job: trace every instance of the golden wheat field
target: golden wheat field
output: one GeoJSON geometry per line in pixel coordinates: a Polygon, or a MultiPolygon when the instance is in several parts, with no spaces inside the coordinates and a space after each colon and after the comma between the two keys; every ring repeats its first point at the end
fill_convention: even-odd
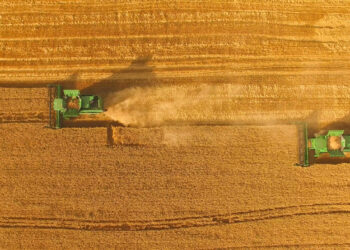
{"type": "Polygon", "coordinates": [[[350,247],[350,162],[319,161],[308,168],[294,166],[300,159],[299,122],[308,122],[311,133],[334,129],[350,130],[350,0],[195,0],[191,1],[135,0],[44,0],[0,1],[0,249],[88,249],[92,248],[173,249],[260,248],[345,249],[350,247]],[[78,89],[84,94],[97,94],[103,98],[107,112],[94,116],[84,116],[64,122],[62,130],[47,129],[50,102],[47,84],[60,84],[66,89],[78,89]]]}

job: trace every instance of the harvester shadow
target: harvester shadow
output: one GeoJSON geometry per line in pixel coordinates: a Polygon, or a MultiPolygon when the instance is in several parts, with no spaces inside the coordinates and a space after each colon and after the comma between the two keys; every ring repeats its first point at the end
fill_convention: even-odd
{"type": "Polygon", "coordinates": [[[329,130],[344,130],[344,134],[350,134],[350,113],[349,113],[345,116],[333,122],[325,124],[320,123],[318,117],[319,113],[318,111],[314,111],[310,116],[305,119],[305,121],[308,125],[309,136],[313,136],[327,132],[329,130]]]}
{"type": "Polygon", "coordinates": [[[324,156],[324,157],[316,159],[314,157],[310,158],[310,163],[312,164],[329,165],[350,164],[350,158],[348,157],[334,157],[324,156]]]}
{"type": "Polygon", "coordinates": [[[66,79],[65,80],[53,81],[46,81],[41,83],[29,82],[14,82],[16,83],[2,82],[0,80],[0,88],[43,88],[48,86],[49,85],[61,85],[66,89],[76,89],[77,85],[78,76],[78,72],[75,72],[66,79]]]}
{"type": "MultiPolygon", "coordinates": [[[[127,68],[117,71],[113,72],[112,75],[95,83],[88,87],[80,90],[82,94],[86,94],[88,95],[92,94],[100,96],[105,102],[104,108],[106,109],[116,103],[106,102],[107,96],[109,95],[128,88],[141,87],[147,87],[156,84],[157,80],[154,73],[153,74],[154,68],[148,65],[149,61],[151,60],[151,56],[147,56],[145,57],[140,57],[133,61],[127,68]]],[[[102,127],[106,127],[107,142],[107,146],[114,146],[113,135],[113,127],[118,126],[122,126],[124,125],[116,121],[112,121],[104,120],[101,121],[97,120],[88,120],[71,119],[73,120],[64,121],[64,127],[75,128],[102,127]]]]}
{"type": "MultiPolygon", "coordinates": [[[[140,57],[133,61],[131,63],[127,68],[112,72],[111,76],[101,80],[84,89],[80,89],[82,94],[88,94],[99,95],[104,100],[110,93],[114,93],[128,88],[141,87],[147,87],[156,84],[157,80],[154,73],[154,67],[147,65],[152,58],[151,56],[143,56],[145,57],[140,57]]],[[[79,73],[75,72],[74,74],[70,75],[67,79],[58,81],[30,82],[32,81],[12,82],[4,82],[0,81],[0,87],[13,88],[44,88],[50,85],[61,85],[65,89],[79,89],[78,82],[79,73]]],[[[102,127],[106,128],[107,140],[107,145],[113,145],[113,126],[123,126],[122,124],[116,121],[100,120],[93,120],[95,119],[88,120],[72,119],[63,121],[63,127],[70,128],[81,128],[102,127]]],[[[111,105],[115,105],[112,102],[111,105]]],[[[106,105],[105,108],[109,108],[106,105]]]]}
{"type": "MultiPolygon", "coordinates": [[[[80,90],[82,94],[90,94],[99,95],[105,101],[108,95],[128,88],[139,87],[145,87],[153,85],[157,83],[157,80],[154,73],[153,74],[154,68],[148,65],[149,61],[153,58],[150,56],[146,56],[144,57],[140,57],[133,61],[131,63],[127,68],[117,71],[113,72],[112,75],[102,80],[95,83],[88,87],[80,90]]],[[[66,127],[107,127],[107,145],[112,147],[113,143],[113,126],[122,126],[124,125],[116,121],[73,121],[64,122],[66,127]]],[[[114,103],[105,103],[105,109],[108,109],[109,106],[114,105],[114,103]]]]}
{"type": "Polygon", "coordinates": [[[104,99],[111,93],[117,92],[127,88],[140,87],[145,87],[153,85],[157,83],[156,75],[153,73],[154,67],[148,65],[149,61],[153,58],[150,56],[146,56],[144,57],[140,57],[135,60],[126,68],[112,73],[112,75],[102,80],[95,83],[88,87],[80,90],[82,94],[93,94],[101,96],[102,99],[104,99]]]}
{"type": "Polygon", "coordinates": [[[344,134],[350,134],[350,113],[348,113],[348,114],[340,119],[339,119],[334,122],[328,124],[322,127],[323,130],[344,130],[344,134]]]}

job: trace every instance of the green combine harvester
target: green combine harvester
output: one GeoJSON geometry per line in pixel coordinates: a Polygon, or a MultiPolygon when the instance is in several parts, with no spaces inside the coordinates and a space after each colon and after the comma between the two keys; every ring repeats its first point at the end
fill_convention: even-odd
{"type": "Polygon", "coordinates": [[[68,120],[72,118],[75,118],[81,115],[92,115],[104,112],[102,100],[100,96],[94,95],[81,95],[79,90],[62,90],[62,85],[49,85],[49,108],[50,112],[49,117],[49,127],[53,128],[58,129],[62,127],[62,120],[68,120]]]}
{"type": "Polygon", "coordinates": [[[328,133],[325,135],[319,135],[313,138],[308,138],[308,129],[306,124],[304,124],[303,133],[303,140],[302,144],[305,144],[301,147],[304,152],[301,152],[302,160],[301,158],[301,163],[296,165],[307,167],[310,166],[309,155],[309,150],[314,150],[314,157],[317,158],[323,155],[327,155],[330,157],[345,157],[345,153],[350,151],[350,135],[344,135],[344,130],[328,130],[328,133]]]}

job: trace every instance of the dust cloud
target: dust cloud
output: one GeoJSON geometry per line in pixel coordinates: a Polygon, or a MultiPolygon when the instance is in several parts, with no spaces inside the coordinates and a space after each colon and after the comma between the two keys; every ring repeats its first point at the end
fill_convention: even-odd
{"type": "Polygon", "coordinates": [[[347,119],[348,113],[348,103],[338,101],[350,94],[350,89],[336,89],[332,86],[327,85],[317,86],[309,84],[305,85],[249,84],[193,84],[189,85],[163,85],[144,87],[127,88],[118,92],[112,92],[105,99],[106,115],[111,119],[131,127],[151,127],[171,125],[214,125],[253,124],[272,125],[280,123],[288,123],[306,121],[310,123],[327,124],[339,120],[347,119]],[[329,109],[334,106],[337,110],[329,109]]]}
{"type": "Polygon", "coordinates": [[[148,127],[165,125],[186,124],[216,123],[222,120],[230,119],[231,112],[227,109],[230,107],[226,104],[233,98],[238,96],[242,87],[238,85],[227,84],[218,86],[217,85],[202,84],[194,86],[184,86],[186,85],[168,86],[140,87],[130,88],[117,92],[109,94],[104,102],[107,108],[106,115],[110,118],[119,122],[127,126],[142,127],[148,127]]]}

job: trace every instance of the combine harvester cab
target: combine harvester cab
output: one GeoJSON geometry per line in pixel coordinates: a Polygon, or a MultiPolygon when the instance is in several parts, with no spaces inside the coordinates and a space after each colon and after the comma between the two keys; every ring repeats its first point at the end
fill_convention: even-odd
{"type": "Polygon", "coordinates": [[[313,138],[308,138],[308,131],[306,123],[303,130],[303,144],[304,144],[301,148],[305,151],[301,153],[302,158],[300,163],[296,165],[307,167],[310,166],[309,157],[309,151],[314,149],[314,157],[318,158],[323,155],[327,155],[332,158],[333,157],[345,157],[345,153],[350,151],[350,135],[344,135],[344,130],[329,130],[326,135],[319,135],[313,138]]]}
{"type": "Polygon", "coordinates": [[[61,85],[49,85],[49,91],[50,101],[49,99],[50,107],[49,106],[50,112],[49,127],[58,129],[62,127],[62,119],[67,120],[77,117],[81,115],[91,115],[100,113],[104,112],[102,98],[96,95],[80,95],[80,90],[63,90],[63,94],[61,85]],[[53,119],[52,115],[54,111],[55,115],[53,119]],[[52,113],[52,108],[54,109],[52,113]]]}

